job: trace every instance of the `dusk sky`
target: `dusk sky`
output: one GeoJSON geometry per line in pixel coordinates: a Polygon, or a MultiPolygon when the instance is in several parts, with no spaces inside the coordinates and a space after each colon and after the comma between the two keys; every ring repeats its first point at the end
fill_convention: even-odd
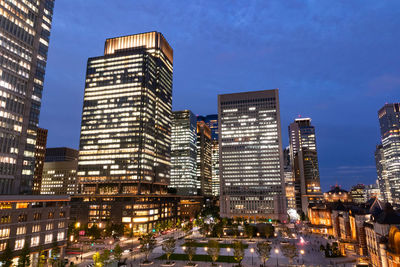
{"type": "Polygon", "coordinates": [[[374,149],[380,139],[377,112],[386,102],[400,102],[400,1],[370,0],[270,0],[266,1],[204,0],[177,1],[173,0],[56,0],[53,21],[40,120],[40,126],[49,129],[48,147],[63,146],[78,148],[87,58],[103,55],[104,42],[107,38],[150,31],[159,31],[164,35],[174,50],[173,110],[189,109],[199,115],[217,113],[217,94],[280,88],[280,96],[282,136],[284,147],[288,144],[287,126],[299,115],[311,118],[316,130],[321,182],[324,192],[332,185],[337,183],[347,189],[357,183],[371,184],[376,180],[374,149]]]}

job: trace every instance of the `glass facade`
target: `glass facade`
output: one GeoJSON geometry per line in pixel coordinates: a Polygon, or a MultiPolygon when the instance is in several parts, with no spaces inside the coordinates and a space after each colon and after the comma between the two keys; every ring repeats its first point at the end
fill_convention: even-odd
{"type": "Polygon", "coordinates": [[[83,109],[82,116],[78,173],[81,194],[99,194],[104,195],[127,194],[165,194],[170,178],[170,159],[172,104],[172,50],[161,33],[155,32],[146,33],[114,38],[106,41],[104,56],[89,58],[87,68],[83,109]]]}
{"type": "Polygon", "coordinates": [[[302,210],[305,214],[307,214],[308,205],[318,203],[322,201],[323,197],[320,186],[320,181],[317,150],[316,145],[315,127],[311,125],[311,118],[297,118],[294,122],[289,125],[289,137],[290,159],[292,166],[294,181],[294,188],[296,207],[297,212],[302,210]]]}
{"type": "Polygon", "coordinates": [[[392,104],[385,104],[378,112],[379,121],[380,125],[383,154],[383,164],[382,169],[385,170],[385,175],[380,178],[387,180],[380,183],[387,185],[383,188],[386,192],[381,193],[387,198],[387,201],[396,206],[400,206],[400,103],[394,103],[392,104]]]}
{"type": "Polygon", "coordinates": [[[197,124],[197,172],[196,170],[197,176],[197,182],[198,194],[204,196],[212,196],[212,148],[211,131],[209,127],[202,121],[198,121],[197,124]]]}
{"type": "Polygon", "coordinates": [[[210,129],[211,131],[212,145],[211,151],[212,149],[212,195],[215,196],[219,196],[220,194],[220,189],[219,166],[219,152],[218,129],[218,115],[216,114],[210,114],[212,115],[202,116],[198,116],[197,119],[199,121],[203,121],[210,129]]]}
{"type": "Polygon", "coordinates": [[[282,149],[278,89],[270,90],[220,95],[218,97],[220,158],[220,170],[221,192],[220,200],[221,216],[228,217],[255,217],[280,218],[280,215],[285,214],[283,170],[282,149]]]}
{"type": "Polygon", "coordinates": [[[171,171],[171,179],[169,187],[177,189],[177,195],[197,195],[197,178],[196,174],[197,164],[196,160],[197,156],[197,132],[196,116],[189,110],[182,111],[177,111],[173,112],[172,127],[171,163],[172,164],[171,171]]]}
{"type": "Polygon", "coordinates": [[[0,194],[24,194],[32,192],[35,161],[35,153],[36,131],[38,125],[48,48],[54,4],[54,0],[40,0],[36,1],[18,0],[0,2],[0,122],[0,194]]]}

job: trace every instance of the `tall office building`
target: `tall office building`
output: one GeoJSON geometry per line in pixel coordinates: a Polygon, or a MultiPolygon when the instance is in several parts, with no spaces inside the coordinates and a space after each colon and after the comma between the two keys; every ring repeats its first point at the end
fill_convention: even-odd
{"type": "Polygon", "coordinates": [[[202,121],[197,121],[197,159],[196,157],[197,163],[197,183],[198,195],[205,196],[212,196],[212,148],[211,131],[207,124],[202,121]]]}
{"type": "Polygon", "coordinates": [[[400,103],[395,103],[391,104],[385,104],[378,112],[380,126],[382,146],[384,159],[384,168],[386,172],[385,178],[387,186],[384,193],[387,196],[388,202],[396,206],[400,206],[400,103]]]}
{"type": "Polygon", "coordinates": [[[48,131],[47,129],[39,128],[37,128],[36,140],[35,149],[35,164],[34,171],[33,190],[33,194],[40,194],[40,190],[42,179],[42,175],[45,158],[46,152],[47,137],[48,131]]]}
{"type": "Polygon", "coordinates": [[[78,155],[78,150],[70,148],[64,147],[58,147],[56,148],[50,148],[46,149],[46,159],[43,168],[42,181],[40,189],[40,194],[55,195],[72,195],[76,193],[77,185],[77,177],[78,155]]]}
{"type": "Polygon", "coordinates": [[[220,170],[221,190],[220,203],[221,217],[261,217],[275,219],[286,219],[286,205],[284,197],[283,162],[278,89],[218,95],[219,132],[220,154],[220,170]]]}
{"type": "Polygon", "coordinates": [[[315,127],[311,125],[311,118],[297,118],[294,122],[289,125],[290,160],[292,165],[295,186],[295,191],[296,207],[297,211],[302,211],[307,214],[308,205],[318,203],[323,201],[323,195],[321,191],[320,184],[318,158],[316,146],[315,127]]]}
{"type": "Polygon", "coordinates": [[[212,143],[212,195],[215,196],[219,196],[220,192],[220,188],[219,167],[219,152],[218,129],[218,115],[216,114],[212,114],[210,115],[202,116],[198,116],[197,119],[199,121],[204,121],[206,125],[208,125],[211,131],[212,143]]]}
{"type": "Polygon", "coordinates": [[[91,195],[88,221],[94,222],[108,220],[113,220],[117,223],[133,224],[134,230],[141,231],[148,231],[158,219],[169,219],[177,215],[173,211],[175,198],[167,199],[167,189],[170,179],[170,170],[171,160],[170,156],[171,142],[173,50],[160,32],[149,32],[109,39],[105,43],[104,56],[88,58],[81,128],[80,147],[78,167],[79,191],[84,196],[91,195]],[[123,208],[118,210],[116,202],[120,202],[123,208]],[[98,210],[100,206],[106,210],[98,210]]]}
{"type": "Polygon", "coordinates": [[[376,146],[375,155],[375,159],[377,174],[377,183],[379,188],[380,194],[380,198],[385,202],[392,202],[389,188],[389,181],[387,175],[388,174],[386,170],[385,159],[384,153],[383,146],[384,145],[380,144],[376,146]]]}
{"type": "Polygon", "coordinates": [[[1,119],[0,126],[0,194],[32,194],[35,157],[36,130],[38,125],[48,48],[54,3],[54,0],[45,0],[29,1],[15,0],[13,1],[0,1],[0,48],[0,115],[1,119]]]}
{"type": "Polygon", "coordinates": [[[173,111],[172,127],[171,164],[171,179],[169,187],[177,189],[177,194],[182,195],[197,195],[197,176],[196,172],[197,168],[197,160],[196,162],[197,154],[197,127],[196,116],[189,110],[185,110],[181,111],[173,111]]]}
{"type": "Polygon", "coordinates": [[[295,211],[296,209],[296,191],[297,189],[297,193],[300,189],[301,188],[295,188],[295,181],[290,158],[290,149],[291,148],[287,147],[283,150],[283,164],[285,187],[285,192],[287,204],[287,208],[295,211]]]}

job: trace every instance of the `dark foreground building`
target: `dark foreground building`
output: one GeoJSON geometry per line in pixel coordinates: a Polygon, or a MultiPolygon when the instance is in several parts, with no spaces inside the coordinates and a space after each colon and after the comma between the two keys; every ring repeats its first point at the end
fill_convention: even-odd
{"type": "Polygon", "coordinates": [[[172,220],[178,215],[172,207],[176,197],[168,196],[167,189],[170,180],[171,150],[172,89],[173,51],[161,33],[155,32],[144,33],[114,38],[106,40],[104,55],[88,59],[82,117],[78,171],[78,195],[74,197],[73,205],[81,206],[88,214],[78,213],[76,219],[87,218],[88,222],[96,223],[108,220],[133,226],[134,231],[144,232],[151,229],[157,220],[172,220]]]}
{"type": "Polygon", "coordinates": [[[69,215],[69,196],[65,196],[17,195],[0,196],[0,254],[4,251],[8,243],[14,254],[14,257],[18,257],[22,248],[27,244],[30,250],[32,266],[37,266],[39,251],[44,251],[45,258],[47,259],[52,255],[51,251],[56,247],[60,247],[60,258],[63,258],[67,241],[67,235],[69,215]]]}

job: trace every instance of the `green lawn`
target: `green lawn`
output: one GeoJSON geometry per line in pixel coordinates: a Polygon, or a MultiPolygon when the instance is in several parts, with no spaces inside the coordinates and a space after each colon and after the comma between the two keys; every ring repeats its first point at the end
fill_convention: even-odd
{"type": "MultiPolygon", "coordinates": [[[[228,244],[220,243],[219,246],[221,248],[233,248],[233,244],[228,244]]],[[[208,243],[207,242],[203,243],[197,242],[195,244],[196,247],[207,247],[208,245],[208,243]]],[[[248,248],[248,244],[243,244],[244,248],[246,249],[248,248]]],[[[185,243],[181,246],[187,246],[187,243],[185,243]]]]}
{"type": "MultiPolygon", "coordinates": [[[[188,256],[185,254],[173,254],[170,256],[170,260],[184,261],[188,261],[188,256]]],[[[192,262],[193,261],[198,261],[207,262],[211,262],[211,257],[208,255],[194,255],[192,262]]],[[[217,262],[236,263],[233,256],[219,256],[217,262]]],[[[156,259],[162,260],[166,260],[166,256],[165,254],[161,256],[156,259]]]]}

